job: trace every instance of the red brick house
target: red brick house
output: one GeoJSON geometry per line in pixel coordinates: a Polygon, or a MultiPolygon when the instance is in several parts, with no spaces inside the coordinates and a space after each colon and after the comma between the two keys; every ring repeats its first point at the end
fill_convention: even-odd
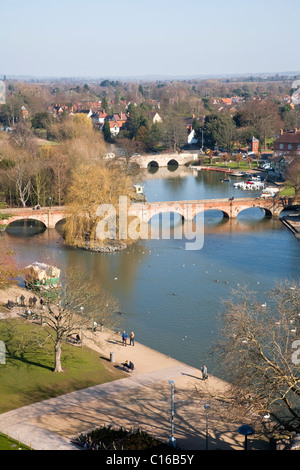
{"type": "Polygon", "coordinates": [[[292,131],[285,132],[281,131],[280,134],[279,138],[274,141],[274,152],[277,154],[299,154],[300,156],[300,131],[296,128],[292,131]]]}

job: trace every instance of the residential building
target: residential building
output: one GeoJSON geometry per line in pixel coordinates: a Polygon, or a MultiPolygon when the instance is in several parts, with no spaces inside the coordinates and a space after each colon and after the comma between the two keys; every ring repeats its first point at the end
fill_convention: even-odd
{"type": "Polygon", "coordinates": [[[150,117],[152,121],[153,124],[162,122],[162,118],[160,116],[157,112],[150,112],[150,117]]]}
{"type": "Polygon", "coordinates": [[[300,154],[300,131],[295,127],[294,130],[286,132],[280,131],[280,137],[274,141],[274,151],[277,155],[296,154],[300,154]]]}
{"type": "Polygon", "coordinates": [[[276,177],[279,177],[284,179],[286,171],[288,170],[295,159],[295,157],[291,155],[286,155],[284,156],[277,156],[273,157],[270,161],[271,165],[276,177]]]}

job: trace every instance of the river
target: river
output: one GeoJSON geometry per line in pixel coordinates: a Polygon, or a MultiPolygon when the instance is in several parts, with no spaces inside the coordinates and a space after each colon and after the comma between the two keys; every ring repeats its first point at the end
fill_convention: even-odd
{"type": "MultiPolygon", "coordinates": [[[[291,232],[278,220],[264,217],[264,213],[259,209],[250,209],[240,214],[237,220],[224,219],[218,211],[205,212],[204,245],[200,250],[185,250],[185,239],[155,240],[144,240],[123,251],[109,254],[93,253],[66,247],[56,229],[37,233],[36,227],[13,227],[3,235],[9,239],[21,266],[37,261],[57,260],[60,265],[84,266],[95,275],[104,288],[118,299],[124,327],[128,332],[134,331],[137,341],[190,365],[198,368],[205,362],[211,373],[215,367],[214,358],[208,354],[217,339],[220,329],[216,316],[223,308],[222,301],[230,296],[233,289],[245,284],[257,292],[258,298],[265,302],[267,293],[278,280],[299,278],[300,254],[300,244],[291,232]]],[[[138,182],[143,181],[147,201],[190,200],[250,196],[258,193],[240,191],[233,187],[233,182],[221,182],[222,175],[211,172],[196,172],[181,166],[174,171],[162,169],[152,173],[145,171],[137,177],[138,182]]]]}

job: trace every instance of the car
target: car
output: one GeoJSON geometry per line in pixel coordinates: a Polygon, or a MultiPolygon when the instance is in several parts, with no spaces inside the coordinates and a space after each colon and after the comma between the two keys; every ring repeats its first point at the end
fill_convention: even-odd
{"type": "Polygon", "coordinates": [[[138,153],[134,153],[133,156],[135,157],[137,157],[142,156],[138,153]]]}

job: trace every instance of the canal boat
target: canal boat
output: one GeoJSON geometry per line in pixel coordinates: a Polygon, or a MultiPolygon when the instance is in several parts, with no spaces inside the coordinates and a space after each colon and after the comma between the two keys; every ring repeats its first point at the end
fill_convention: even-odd
{"type": "Polygon", "coordinates": [[[60,283],[60,271],[57,267],[48,265],[44,263],[35,262],[30,265],[26,266],[24,270],[25,274],[25,286],[29,288],[32,287],[44,287],[42,288],[57,287],[60,283]]]}

